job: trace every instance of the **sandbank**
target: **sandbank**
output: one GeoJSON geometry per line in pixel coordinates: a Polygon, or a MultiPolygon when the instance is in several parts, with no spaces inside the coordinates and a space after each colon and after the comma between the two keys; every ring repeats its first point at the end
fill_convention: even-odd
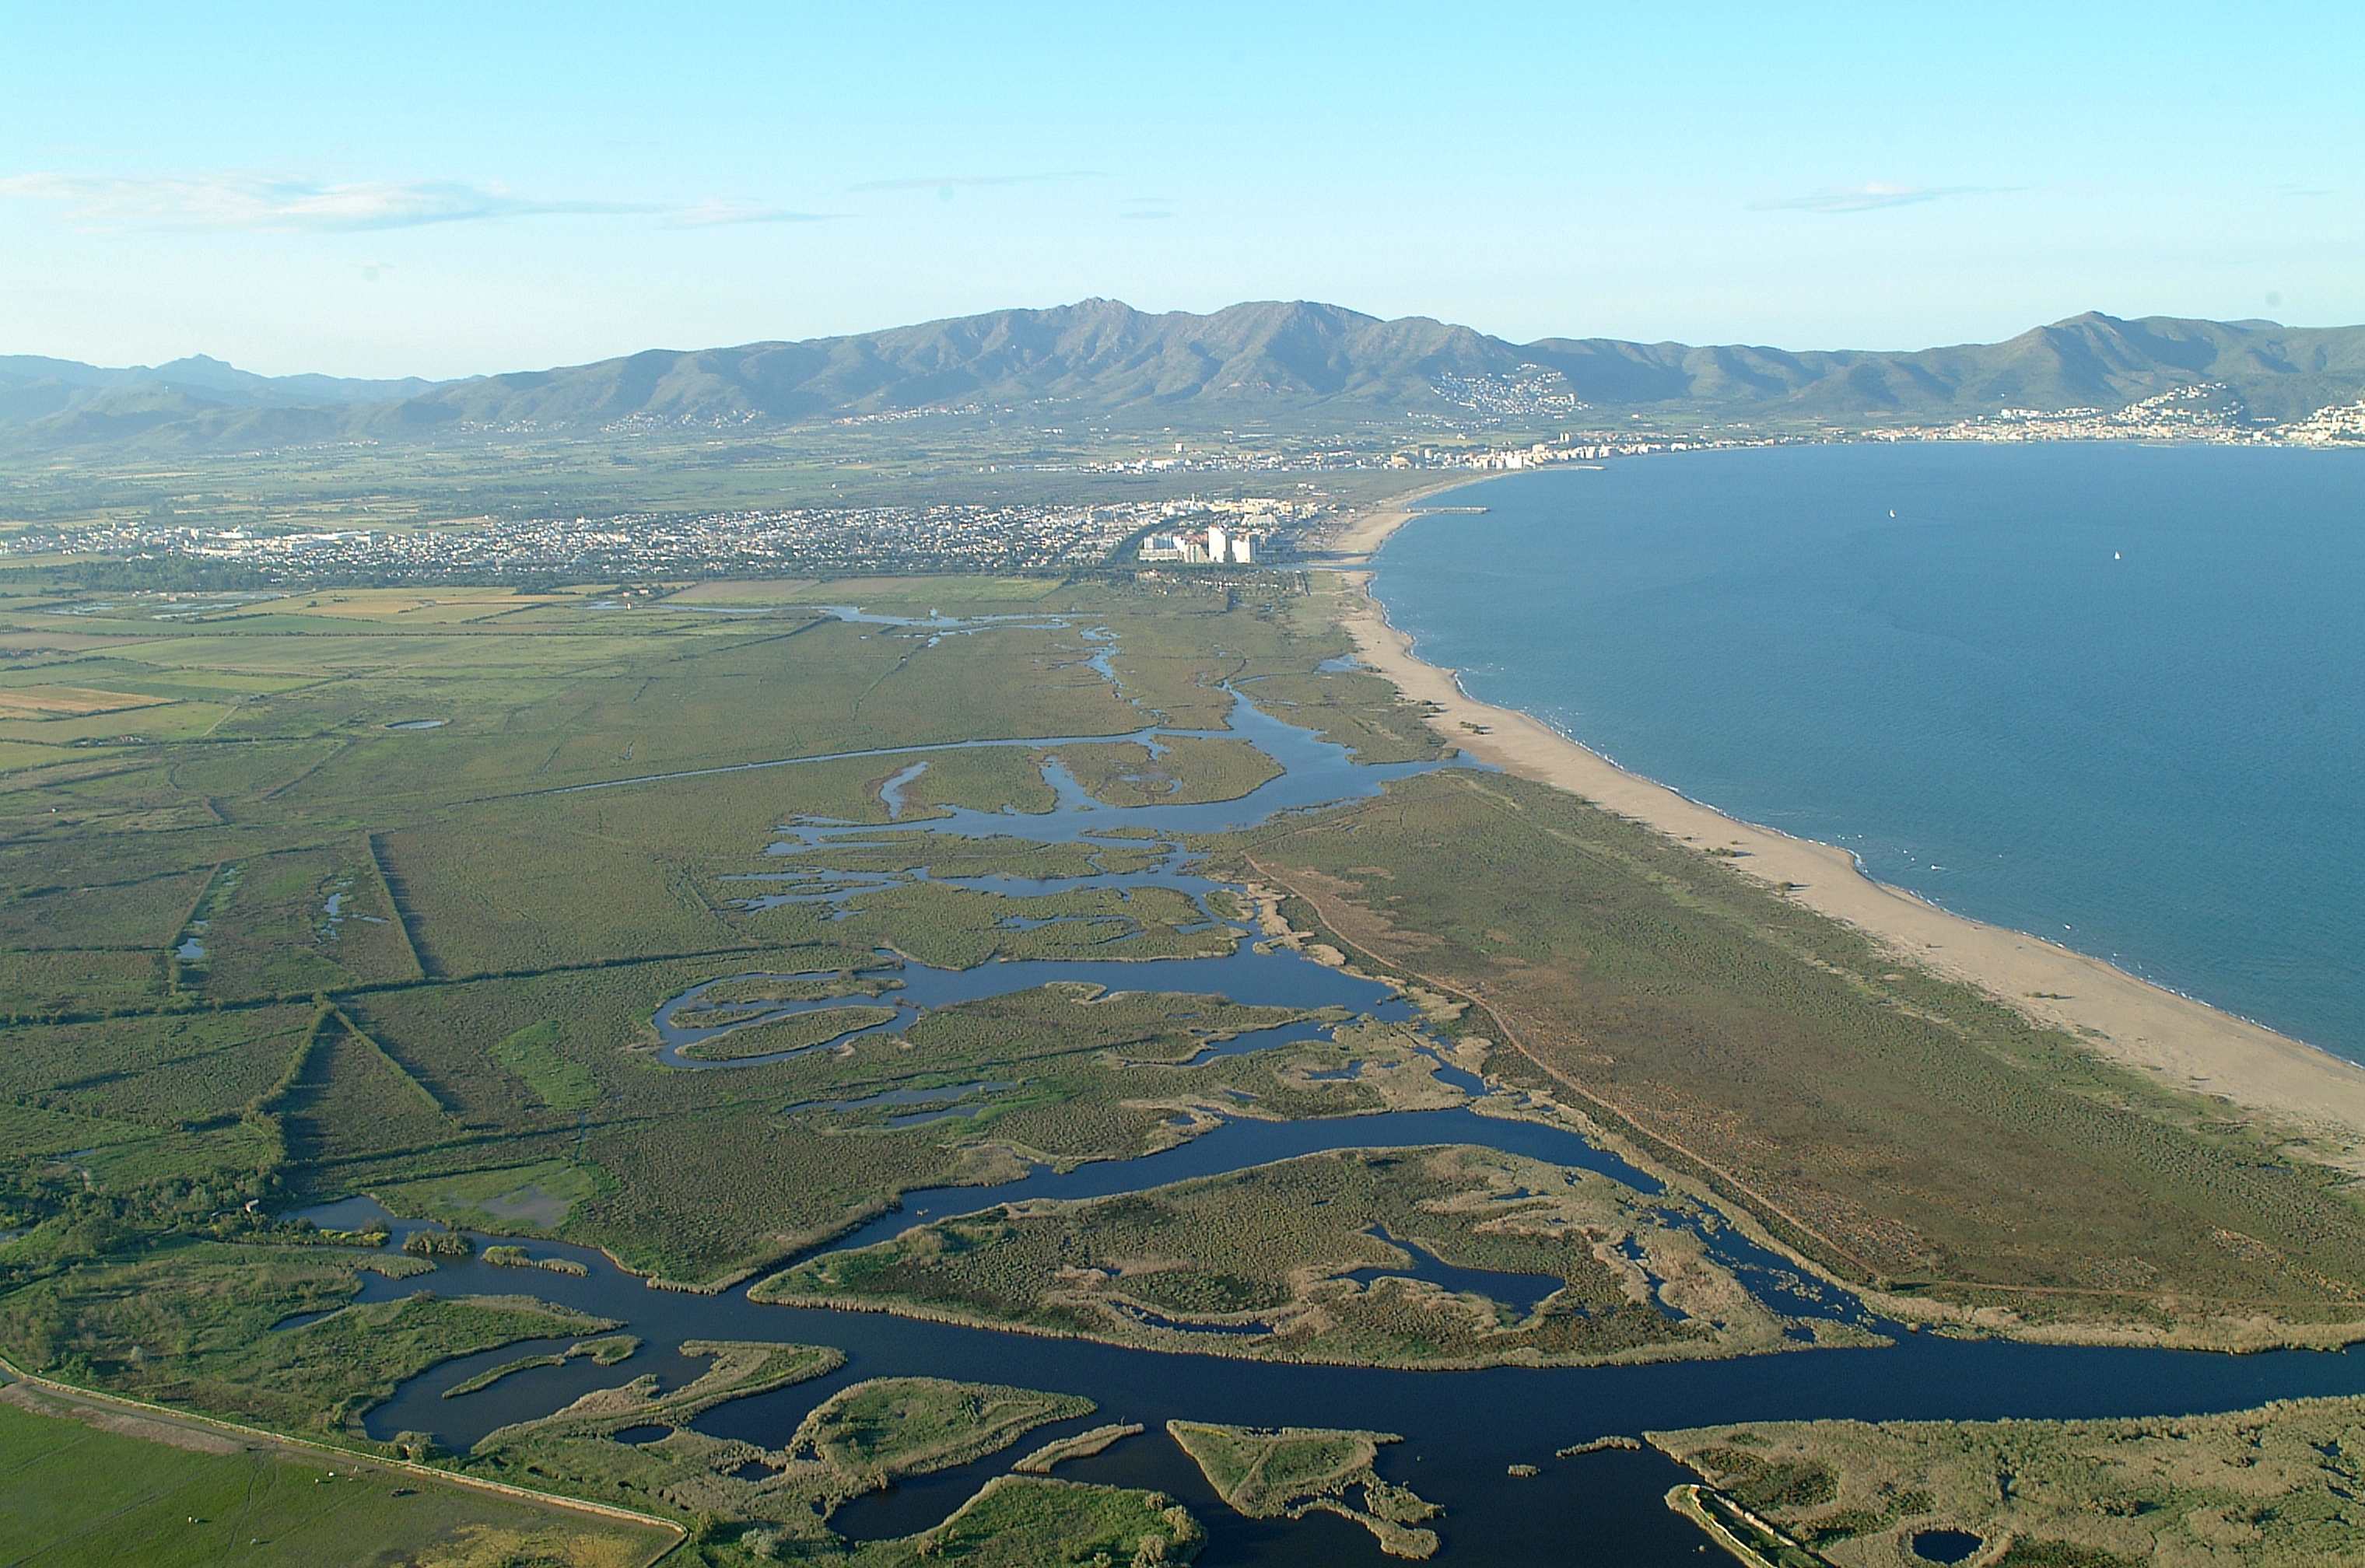
{"type": "MultiPolygon", "coordinates": [[[[1971,920],[1865,875],[1848,851],[1732,818],[1653,780],[1628,771],[1526,713],[1479,701],[1462,689],[1454,672],[1423,662],[1371,593],[1369,571],[1340,571],[1350,589],[1340,612],[1364,666],[1392,681],[1409,699],[1436,705],[1430,723],[1440,734],[1483,762],[1560,788],[1704,852],[1722,851],[1735,872],[1781,889],[1809,908],[1857,928],[1922,967],[1980,990],[2044,1025],[2071,1032],[2099,1053],[2174,1087],[2208,1095],[2267,1119],[2308,1142],[2293,1151],[2353,1170],[2365,1170],[2365,1068],[2032,935],[1971,920]]],[[[1413,516],[1422,497],[1404,498],[1350,520],[1331,542],[1333,551],[1368,555],[1413,516]]]]}

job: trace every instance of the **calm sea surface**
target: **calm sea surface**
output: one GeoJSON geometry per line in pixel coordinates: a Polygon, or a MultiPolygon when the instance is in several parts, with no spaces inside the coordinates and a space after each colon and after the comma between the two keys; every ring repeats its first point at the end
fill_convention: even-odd
{"type": "Polygon", "coordinates": [[[2354,1058],[2365,1059],[2365,454],[2105,444],[1842,446],[1669,455],[1485,482],[1434,502],[1490,510],[1416,520],[1381,552],[1375,591],[1426,658],[1457,668],[1473,696],[1530,711],[1619,762],[1736,816],[1853,849],[1871,873],[1968,915],[2040,934],[2354,1058]]]}

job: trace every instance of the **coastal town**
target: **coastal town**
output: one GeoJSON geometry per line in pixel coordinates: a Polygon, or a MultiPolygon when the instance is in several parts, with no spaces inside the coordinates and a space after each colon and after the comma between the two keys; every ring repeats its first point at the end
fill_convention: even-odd
{"type": "MultiPolygon", "coordinates": [[[[481,517],[412,528],[330,530],[188,524],[163,517],[24,529],[0,536],[0,563],[57,556],[200,563],[277,584],[350,576],[388,585],[482,580],[513,583],[738,573],[1073,572],[1135,559],[1144,566],[1240,566],[1287,559],[1295,538],[1335,510],[1335,498],[1301,478],[1294,495],[1236,498],[1187,496],[1092,505],[1043,502],[798,508],[504,520],[481,517]]],[[[2365,398],[2281,423],[2255,418],[2229,386],[2201,382],[2114,409],[2011,407],[1951,423],[1772,435],[1743,426],[1698,432],[1574,431],[1520,443],[1331,442],[1290,451],[1197,450],[1179,441],[1168,455],[1123,463],[1011,465],[1006,471],[1072,475],[1133,471],[1171,480],[1281,473],[1308,476],[1351,472],[1511,473],[1664,454],[1842,442],[2008,443],[2115,441],[2330,448],[2365,443],[2365,398]]]]}
{"type": "Polygon", "coordinates": [[[387,585],[458,580],[540,581],[554,577],[625,579],[723,572],[1056,571],[1101,564],[1145,527],[1201,510],[1194,501],[1167,500],[1093,507],[1042,504],[908,506],[724,511],[687,516],[647,514],[507,521],[477,520],[419,529],[274,532],[259,528],[214,529],[144,521],[24,532],[0,539],[0,558],[64,554],[136,560],[181,559],[250,569],[273,581],[353,576],[387,585]]]}
{"type": "Polygon", "coordinates": [[[2365,441],[2365,402],[2329,407],[2288,424],[2254,419],[2237,393],[2225,383],[2198,383],[2135,402],[2115,411],[2085,407],[2049,410],[2012,407],[1944,426],[1904,427],[1871,432],[1873,439],[1894,442],[1961,441],[2001,442],[2126,440],[2222,444],[2326,446],[2365,441]]]}

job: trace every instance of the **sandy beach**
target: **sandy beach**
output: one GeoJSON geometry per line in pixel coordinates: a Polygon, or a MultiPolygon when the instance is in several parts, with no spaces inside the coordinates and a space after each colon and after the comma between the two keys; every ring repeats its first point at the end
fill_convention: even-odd
{"type": "MultiPolygon", "coordinates": [[[[1736,871],[1786,890],[1807,906],[1871,934],[1904,957],[1983,991],[2046,1025],[2073,1031],[2099,1052],[2173,1085],[2218,1098],[2306,1138],[2299,1152],[2350,1169],[2365,1170],[2365,1069],[2281,1034],[2150,984],[2110,965],[2030,935],[1969,920],[1863,875],[1847,851],[1731,818],[1651,779],[1628,772],[1526,713],[1477,701],[1462,689],[1453,672],[1423,662],[1369,592],[1370,573],[1345,569],[1341,620],[1356,641],[1362,661],[1413,700],[1438,705],[1431,723],[1443,736],[1481,760],[1564,790],[1702,850],[1733,851],[1736,871]]],[[[1421,496],[1355,517],[1329,543],[1335,557],[1366,557],[1417,512],[1421,496]]]]}

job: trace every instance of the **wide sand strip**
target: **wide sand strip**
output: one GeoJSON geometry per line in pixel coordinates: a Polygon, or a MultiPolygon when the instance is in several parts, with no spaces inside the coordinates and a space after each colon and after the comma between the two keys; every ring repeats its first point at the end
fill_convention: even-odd
{"type": "Polygon", "coordinates": [[[1362,564],[1396,531],[1421,512],[1436,497],[1483,480],[1459,476],[1415,489],[1327,525],[1318,539],[1314,561],[1324,566],[1340,566],[1362,564]]]}
{"type": "MultiPolygon", "coordinates": [[[[2270,1118],[2312,1140],[2306,1151],[2327,1162],[2365,1170],[2365,1069],[2035,936],[1967,919],[1864,875],[1845,850],[1739,821],[1619,767],[1528,714],[1478,701],[1463,691],[1452,672],[1422,662],[1369,591],[1369,572],[1340,572],[1350,588],[1341,614],[1365,664],[1413,700],[1437,705],[1431,726],[1480,760],[1564,790],[1702,850],[1736,851],[1735,870],[1786,890],[1810,909],[1855,926],[1933,970],[1970,984],[2048,1025],[2070,1030],[2108,1057],[2270,1118]]],[[[1352,521],[1333,547],[1371,552],[1413,515],[1401,502],[1352,521]]]]}

